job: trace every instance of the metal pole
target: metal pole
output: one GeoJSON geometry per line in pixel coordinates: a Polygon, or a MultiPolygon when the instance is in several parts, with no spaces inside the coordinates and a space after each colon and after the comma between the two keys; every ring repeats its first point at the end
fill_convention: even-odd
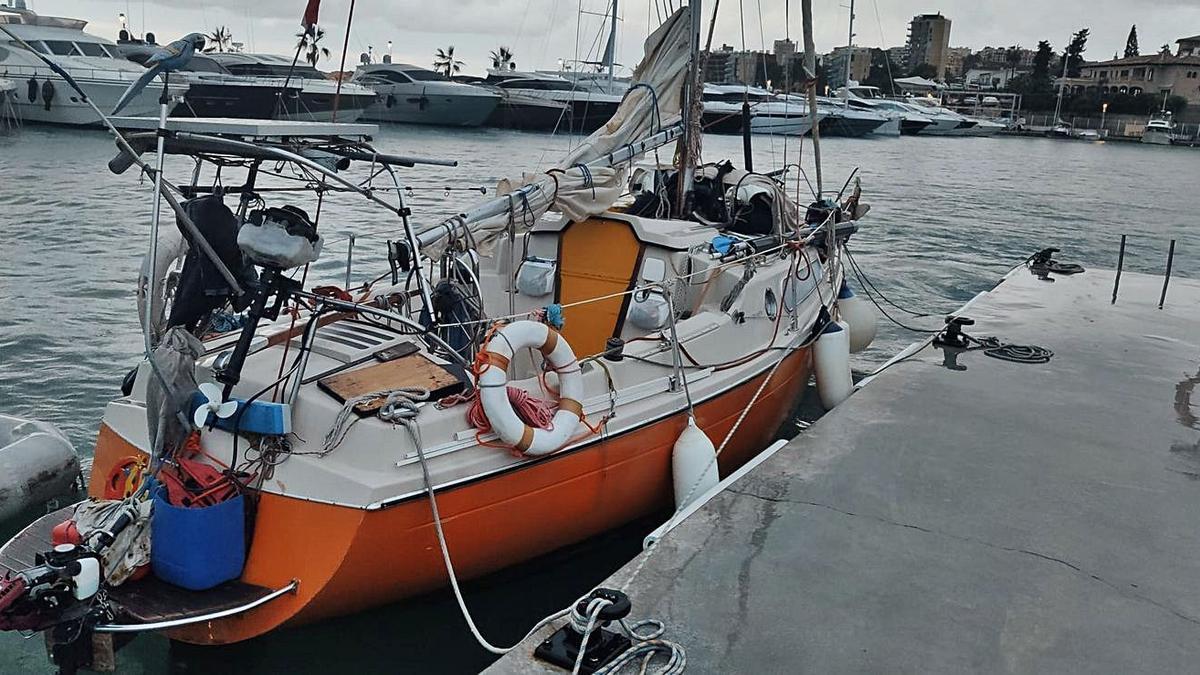
{"type": "Polygon", "coordinates": [[[701,26],[701,8],[702,0],[690,0],[689,5],[691,25],[690,50],[690,62],[684,100],[683,120],[684,124],[679,154],[680,160],[678,186],[678,195],[676,203],[676,217],[684,219],[693,185],[694,166],[699,158],[693,156],[692,150],[699,140],[700,128],[696,113],[702,96],[702,86],[699,74],[699,42],[701,26]]]}
{"type": "Polygon", "coordinates": [[[1158,307],[1159,310],[1163,309],[1172,269],[1173,260],[1175,249],[1176,240],[1170,240],[1168,257],[1162,290],[1158,307]]]}
{"type": "Polygon", "coordinates": [[[753,172],[752,144],[751,133],[751,116],[750,107],[748,101],[744,101],[742,107],[742,135],[744,158],[744,167],[746,171],[753,172]]]}
{"type": "Polygon", "coordinates": [[[812,0],[801,0],[805,55],[805,66],[814,79],[809,83],[808,90],[809,114],[814,121],[812,128],[813,146],[818,200],[823,195],[823,185],[820,152],[819,131],[819,124],[816,87],[816,54],[813,33],[812,0]]]}
{"type": "Polygon", "coordinates": [[[854,0],[850,0],[849,9],[849,20],[847,50],[844,87],[846,87],[846,93],[844,106],[847,110],[849,106],[849,93],[848,88],[850,84],[850,78],[852,66],[853,46],[853,36],[854,38],[853,25],[855,16],[854,11],[854,0]]]}
{"type": "Polygon", "coordinates": [[[1125,254],[1126,240],[1127,239],[1126,235],[1122,234],[1121,237],[1116,273],[1114,280],[1111,305],[1116,303],[1118,292],[1120,279],[1123,267],[1123,262],[1125,254]]]}
{"type": "Polygon", "coordinates": [[[344,77],[346,56],[348,48],[348,43],[355,5],[355,1],[351,0],[347,22],[343,47],[343,51],[339,68],[339,75],[335,92],[331,121],[336,123],[343,77],[344,77]]]}
{"type": "Polygon", "coordinates": [[[166,120],[169,110],[169,72],[164,72],[162,92],[160,98],[160,111],[158,125],[156,166],[154,174],[155,188],[153,199],[149,254],[149,269],[147,293],[148,305],[145,315],[144,338],[146,350],[150,352],[155,348],[152,323],[154,316],[156,278],[155,273],[158,249],[158,239],[162,193],[162,178],[165,154],[166,120]]]}
{"type": "Polygon", "coordinates": [[[345,277],[345,283],[343,288],[348,291],[351,287],[352,258],[355,240],[355,234],[349,235],[345,277]]]}
{"type": "Polygon", "coordinates": [[[612,11],[610,31],[606,51],[608,74],[607,90],[610,95],[613,91],[614,75],[615,47],[615,42],[617,27],[617,22],[618,0],[613,0],[612,5],[612,11]]]}

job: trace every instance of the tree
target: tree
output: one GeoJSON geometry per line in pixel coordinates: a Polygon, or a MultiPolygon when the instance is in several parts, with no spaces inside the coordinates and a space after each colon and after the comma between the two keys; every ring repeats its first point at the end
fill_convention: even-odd
{"type": "Polygon", "coordinates": [[[220,26],[211,33],[204,36],[208,45],[203,51],[207,53],[228,51],[232,42],[232,35],[226,26],[220,26]]]}
{"type": "Polygon", "coordinates": [[[1050,64],[1053,58],[1053,52],[1050,44],[1046,39],[1038,42],[1037,50],[1034,57],[1032,72],[1030,79],[1030,84],[1031,88],[1036,89],[1043,88],[1048,89],[1051,83],[1050,64]]]}
{"type": "Polygon", "coordinates": [[[516,70],[516,65],[513,53],[509,47],[501,46],[496,50],[491,52],[492,68],[496,70],[516,70]]]}
{"type": "Polygon", "coordinates": [[[885,51],[878,48],[872,48],[869,74],[862,84],[877,87],[884,92],[888,92],[894,95],[894,84],[890,73],[891,65],[885,51]]]}
{"type": "Polygon", "coordinates": [[[1020,63],[1022,50],[1020,46],[1011,46],[1005,50],[1005,59],[1009,69],[1009,75],[1010,79],[1015,76],[1016,68],[1020,63]]]}
{"type": "MultiPolygon", "coordinates": [[[[1089,28],[1084,28],[1073,34],[1072,40],[1066,48],[1062,58],[1067,59],[1067,76],[1072,78],[1079,77],[1081,72],[1080,68],[1083,62],[1082,54],[1086,49],[1086,43],[1090,33],[1089,28]]],[[[1060,59],[1060,73],[1062,63],[1060,59]]]]}
{"type": "Polygon", "coordinates": [[[1126,58],[1139,55],[1138,37],[1137,36],[1136,24],[1131,26],[1131,27],[1124,50],[1124,56],[1126,58]]]}
{"type": "Polygon", "coordinates": [[[1171,47],[1167,44],[1163,44],[1159,50],[1159,54],[1163,56],[1167,56],[1171,55],[1171,47]]]}
{"type": "Polygon", "coordinates": [[[463,61],[455,59],[455,47],[452,45],[444,50],[438,47],[433,65],[435,70],[450,78],[461,71],[462,66],[465,65],[463,61]]]}
{"type": "Polygon", "coordinates": [[[927,63],[923,63],[910,70],[906,76],[907,77],[920,77],[933,80],[937,75],[937,70],[935,66],[927,63]]]}
{"type": "Polygon", "coordinates": [[[299,39],[296,47],[304,52],[306,61],[315,68],[321,58],[328,58],[332,55],[329,49],[318,44],[325,36],[325,31],[314,25],[301,32],[296,34],[299,39]]]}

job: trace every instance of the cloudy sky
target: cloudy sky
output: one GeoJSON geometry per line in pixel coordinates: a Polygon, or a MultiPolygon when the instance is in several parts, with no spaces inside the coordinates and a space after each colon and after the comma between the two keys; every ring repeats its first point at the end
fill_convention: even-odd
{"type": "MultiPolygon", "coordinates": [[[[489,64],[488,53],[501,44],[511,46],[520,68],[556,68],[560,59],[594,59],[602,51],[601,18],[585,12],[603,13],[610,0],[358,0],[349,45],[348,66],[371,44],[378,55],[392,40],[394,59],[429,66],[436,48],[454,45],[467,73],[481,73],[489,64]]],[[[1200,0],[861,0],[857,0],[856,45],[893,46],[904,43],[907,22],[914,14],[940,11],[952,20],[951,45],[975,48],[1016,44],[1032,48],[1043,38],[1059,49],[1074,30],[1087,26],[1092,30],[1086,56],[1097,61],[1123,48],[1130,25],[1136,22],[1143,54],[1184,36],[1200,34],[1200,0]]],[[[115,38],[119,12],[128,14],[133,32],[154,31],[162,40],[223,25],[252,50],[290,54],[306,0],[27,0],[30,8],[41,13],[88,19],[90,32],[115,38]]],[[[723,0],[713,43],[759,49],[788,34],[800,41],[799,0],[723,0]]],[[[622,0],[619,4],[622,21],[618,42],[618,62],[634,65],[649,25],[657,25],[659,9],[673,0],[622,0]]],[[[817,49],[825,52],[846,42],[847,0],[813,0],[817,49]]],[[[334,58],[320,63],[322,69],[335,70],[340,53],[350,0],[322,0],[321,23],[334,58]]],[[[704,0],[706,10],[711,12],[712,0],[704,0]]]]}

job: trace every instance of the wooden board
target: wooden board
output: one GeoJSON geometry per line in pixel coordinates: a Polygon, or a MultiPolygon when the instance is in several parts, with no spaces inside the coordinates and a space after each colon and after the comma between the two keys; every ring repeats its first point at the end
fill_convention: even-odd
{"type": "Polygon", "coordinates": [[[151,574],[137,581],[129,581],[110,591],[109,600],[120,623],[145,623],[183,619],[241,607],[272,593],[271,589],[238,581],[229,581],[204,591],[192,591],[163,582],[151,574]]]}
{"type": "MultiPolygon", "coordinates": [[[[386,362],[378,363],[332,375],[318,381],[318,386],[342,403],[352,398],[372,393],[407,387],[423,388],[429,390],[431,399],[438,399],[461,392],[465,386],[463,380],[448,368],[435,363],[423,354],[414,354],[386,362]]],[[[360,415],[372,415],[382,406],[383,400],[360,405],[354,409],[360,415]]]]}

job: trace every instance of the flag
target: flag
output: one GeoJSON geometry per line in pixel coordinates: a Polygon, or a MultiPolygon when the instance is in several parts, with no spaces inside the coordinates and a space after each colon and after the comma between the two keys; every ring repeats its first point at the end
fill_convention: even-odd
{"type": "Polygon", "coordinates": [[[308,0],[308,2],[302,20],[302,26],[307,30],[311,30],[313,26],[317,24],[318,20],[318,15],[320,0],[308,0]]]}

